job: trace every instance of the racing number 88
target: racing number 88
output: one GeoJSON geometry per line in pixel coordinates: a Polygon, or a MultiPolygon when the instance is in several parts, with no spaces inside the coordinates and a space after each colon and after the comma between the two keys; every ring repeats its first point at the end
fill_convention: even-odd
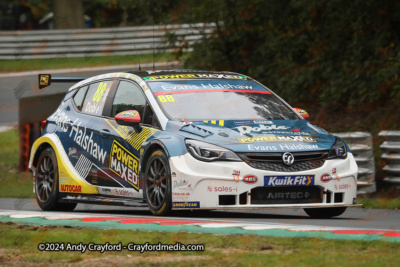
{"type": "Polygon", "coordinates": [[[175,102],[175,99],[171,96],[173,95],[164,95],[166,96],[161,95],[157,97],[159,98],[159,99],[162,103],[171,102],[175,102]]]}
{"type": "Polygon", "coordinates": [[[94,96],[92,101],[95,102],[99,102],[103,94],[105,89],[106,89],[107,83],[100,83],[94,96]]]}

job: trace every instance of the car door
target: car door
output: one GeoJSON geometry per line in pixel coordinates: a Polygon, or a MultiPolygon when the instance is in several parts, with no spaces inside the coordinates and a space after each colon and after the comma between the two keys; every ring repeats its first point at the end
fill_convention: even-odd
{"type": "MultiPolygon", "coordinates": [[[[118,82],[115,78],[114,80],[104,80],[95,82],[89,85],[83,101],[78,97],[75,100],[77,115],[72,124],[71,129],[67,137],[70,139],[70,146],[68,150],[68,156],[75,169],[86,182],[95,186],[105,186],[122,187],[124,186],[109,175],[107,166],[110,148],[112,139],[110,135],[110,130],[104,127],[104,121],[103,114],[104,108],[109,101],[113,91],[118,82]]],[[[81,94],[79,90],[75,96],[81,94]]]]}
{"type": "Polygon", "coordinates": [[[121,189],[112,189],[110,193],[107,189],[107,193],[115,194],[119,196],[132,197],[137,197],[141,198],[143,196],[142,183],[140,180],[140,149],[143,142],[147,140],[155,133],[159,130],[157,119],[150,106],[140,86],[132,81],[122,79],[119,83],[109,109],[109,113],[104,115],[110,117],[106,120],[113,132],[113,140],[111,144],[108,167],[113,178],[123,184],[125,188],[121,189]],[[132,127],[118,125],[114,118],[119,113],[128,110],[135,110],[139,112],[141,119],[141,124],[142,128],[140,132],[136,132],[132,127]]]}

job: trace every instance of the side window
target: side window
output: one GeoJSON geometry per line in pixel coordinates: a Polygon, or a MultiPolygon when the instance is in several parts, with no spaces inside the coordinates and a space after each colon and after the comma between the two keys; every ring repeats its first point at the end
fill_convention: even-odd
{"type": "Polygon", "coordinates": [[[78,110],[82,111],[82,106],[84,98],[88,88],[88,86],[87,86],[80,88],[73,98],[73,99],[78,110]]]}
{"type": "Polygon", "coordinates": [[[102,81],[104,82],[100,82],[94,83],[90,85],[84,101],[82,111],[85,113],[93,115],[101,116],[103,111],[104,106],[112,85],[114,81],[102,81]]]}
{"type": "Polygon", "coordinates": [[[143,114],[144,108],[146,104],[146,100],[142,93],[142,89],[137,85],[133,83],[125,81],[120,81],[115,95],[114,100],[112,107],[111,117],[116,117],[114,116],[123,111],[130,110],[138,110],[143,122],[143,114]]]}
{"type": "Polygon", "coordinates": [[[142,119],[143,123],[144,124],[151,125],[159,128],[160,127],[158,123],[157,119],[152,108],[151,107],[149,103],[146,103],[145,111],[144,114],[144,118],[142,119]]]}

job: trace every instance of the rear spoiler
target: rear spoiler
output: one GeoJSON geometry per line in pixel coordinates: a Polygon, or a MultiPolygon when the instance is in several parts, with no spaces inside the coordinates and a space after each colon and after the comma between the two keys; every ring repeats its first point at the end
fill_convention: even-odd
{"type": "Polygon", "coordinates": [[[39,73],[38,78],[39,89],[42,89],[50,85],[51,85],[52,82],[59,83],[75,83],[86,79],[88,78],[76,77],[52,77],[51,74],[40,74],[39,73]]]}

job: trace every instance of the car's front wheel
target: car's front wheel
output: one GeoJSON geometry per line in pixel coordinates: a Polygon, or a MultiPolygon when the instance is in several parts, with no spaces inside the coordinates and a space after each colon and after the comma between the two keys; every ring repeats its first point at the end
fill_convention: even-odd
{"type": "Polygon", "coordinates": [[[166,215],[171,212],[172,206],[172,201],[171,174],[167,157],[162,150],[155,150],[151,155],[147,163],[145,171],[145,176],[146,186],[145,190],[147,203],[150,210],[154,215],[166,215]]]}
{"type": "Polygon", "coordinates": [[[329,208],[305,208],[304,210],[310,217],[315,218],[329,218],[337,216],[339,216],[345,212],[346,208],[347,207],[331,207],[329,208]]]}
{"type": "Polygon", "coordinates": [[[45,211],[72,211],[76,207],[77,203],[62,203],[58,202],[58,182],[59,184],[58,175],[58,168],[57,159],[54,150],[48,146],[41,154],[38,161],[37,165],[37,169],[35,177],[35,188],[36,198],[40,208],[45,211]]]}

